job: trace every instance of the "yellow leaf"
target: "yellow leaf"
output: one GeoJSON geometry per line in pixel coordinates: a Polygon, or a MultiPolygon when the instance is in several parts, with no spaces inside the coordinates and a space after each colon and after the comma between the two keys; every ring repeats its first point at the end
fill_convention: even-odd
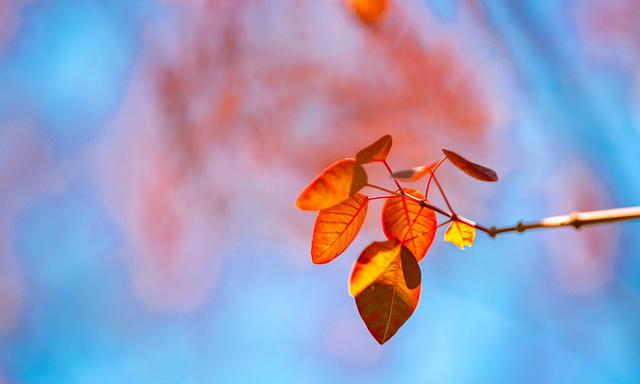
{"type": "Polygon", "coordinates": [[[451,223],[447,229],[444,236],[444,240],[452,243],[464,251],[465,246],[472,246],[474,242],[476,232],[474,227],[463,222],[456,220],[451,223]]]}

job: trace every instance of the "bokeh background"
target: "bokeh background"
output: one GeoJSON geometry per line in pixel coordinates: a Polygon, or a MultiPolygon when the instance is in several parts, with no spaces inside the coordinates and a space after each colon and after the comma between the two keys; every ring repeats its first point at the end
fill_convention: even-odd
{"type": "MultiPolygon", "coordinates": [[[[384,11],[361,15],[342,0],[77,0],[0,0],[0,383],[427,383],[639,383],[640,375],[640,223],[506,235],[493,241],[480,233],[474,247],[463,252],[439,240],[424,261],[422,299],[416,313],[390,342],[380,347],[368,333],[346,289],[350,266],[366,243],[383,238],[375,202],[359,239],[339,258],[327,266],[312,266],[309,251],[314,214],[295,210],[293,202],[303,186],[331,161],[348,156],[387,132],[395,138],[389,163],[398,169],[437,160],[444,145],[499,171],[501,183],[485,185],[445,166],[442,178],[457,209],[481,223],[501,225],[579,210],[640,204],[640,3],[636,0],[389,0],[384,11]]],[[[375,165],[368,170],[383,183],[390,182],[375,165]]]]}

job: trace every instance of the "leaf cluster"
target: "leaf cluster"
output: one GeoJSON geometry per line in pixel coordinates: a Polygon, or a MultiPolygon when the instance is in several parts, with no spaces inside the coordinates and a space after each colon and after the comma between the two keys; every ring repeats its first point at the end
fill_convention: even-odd
{"type": "Polygon", "coordinates": [[[443,148],[444,157],[438,161],[394,172],[386,161],[392,146],[392,136],[385,135],[372,144],[359,151],[354,158],[348,158],[337,161],[326,168],[303,190],[296,201],[296,207],[306,211],[318,211],[311,242],[311,259],[314,264],[327,264],[344,252],[357,236],[367,215],[369,202],[375,200],[384,200],[381,215],[385,240],[373,242],[364,249],[354,264],[349,281],[349,292],[355,299],[360,316],[377,342],[383,344],[391,338],[410,317],[416,309],[420,298],[422,274],[419,264],[425,257],[432,244],[438,227],[449,224],[443,239],[462,249],[472,246],[476,232],[475,223],[457,215],[450,203],[436,176],[436,172],[446,160],[469,176],[482,181],[498,181],[497,175],[493,170],[470,161],[449,149],[443,148]],[[381,163],[386,167],[395,185],[393,190],[369,183],[364,164],[381,163]],[[440,191],[447,204],[448,210],[435,207],[428,199],[432,180],[440,191]],[[416,181],[428,177],[425,193],[410,187],[404,187],[399,183],[416,181]],[[361,192],[365,187],[385,191],[388,195],[370,196],[361,192]],[[448,218],[439,225],[436,212],[448,218]]]}

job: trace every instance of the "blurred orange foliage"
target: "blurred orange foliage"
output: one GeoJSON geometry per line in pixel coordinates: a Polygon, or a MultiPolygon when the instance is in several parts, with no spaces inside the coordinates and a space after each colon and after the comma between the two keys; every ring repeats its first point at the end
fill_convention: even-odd
{"type": "MultiPolygon", "coordinates": [[[[438,150],[423,138],[427,135],[479,143],[495,120],[490,92],[481,87],[481,67],[452,41],[444,38],[428,38],[413,26],[414,4],[395,1],[279,1],[243,0],[165,1],[166,5],[176,16],[174,30],[148,28],[142,65],[144,76],[133,78],[132,95],[124,108],[122,137],[139,134],[125,130],[130,125],[149,127],[140,140],[146,143],[144,152],[114,140],[128,163],[137,164],[129,179],[130,187],[121,187],[118,209],[128,212],[133,202],[144,201],[151,190],[158,190],[152,200],[163,200],[164,204],[144,203],[143,219],[130,218],[137,246],[145,249],[134,270],[155,291],[167,283],[152,262],[175,261],[166,267],[188,272],[187,263],[204,264],[205,256],[187,256],[186,249],[201,248],[199,237],[186,235],[203,229],[187,227],[187,217],[202,217],[206,228],[213,230],[216,222],[234,223],[225,208],[243,194],[281,225],[296,223],[286,199],[265,187],[257,194],[228,181],[239,175],[254,186],[262,180],[268,185],[266,174],[278,168],[279,174],[300,175],[315,171],[351,150],[364,137],[393,133],[398,143],[407,147],[393,160],[412,162],[438,150]],[[166,247],[164,257],[143,245],[152,243],[168,228],[182,228],[185,236],[176,235],[177,246],[166,247]],[[233,165],[233,171],[216,174],[213,165],[221,160],[233,165]],[[145,184],[156,178],[171,181],[173,188],[145,184]],[[168,210],[161,220],[154,219],[160,206],[168,210]],[[200,198],[200,205],[182,200],[200,198]],[[365,21],[377,18],[375,25],[365,21]]],[[[427,20],[421,20],[421,24],[437,28],[427,20]]],[[[188,278],[177,272],[176,280],[188,278]]]]}
{"type": "Polygon", "coordinates": [[[360,19],[363,22],[367,24],[374,24],[378,22],[383,18],[388,6],[388,0],[346,0],[346,3],[360,19]]]}

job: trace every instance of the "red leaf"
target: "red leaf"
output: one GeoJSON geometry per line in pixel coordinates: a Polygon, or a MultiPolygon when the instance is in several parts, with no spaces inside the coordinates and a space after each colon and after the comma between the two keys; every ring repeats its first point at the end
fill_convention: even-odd
{"type": "Polygon", "coordinates": [[[357,163],[363,164],[378,161],[385,161],[391,148],[392,144],[392,139],[390,135],[385,135],[379,139],[374,143],[358,152],[356,157],[357,163]]]}
{"type": "Polygon", "coordinates": [[[445,155],[451,163],[468,175],[479,180],[485,181],[492,182],[498,181],[498,177],[496,172],[491,169],[478,164],[472,162],[464,158],[456,153],[445,148],[441,149],[445,155]]]}
{"type": "Polygon", "coordinates": [[[330,262],[342,253],[351,243],[357,235],[364,221],[367,212],[368,200],[367,196],[357,193],[352,197],[337,205],[326,209],[319,212],[316,221],[312,241],[311,250],[312,262],[316,264],[324,264],[330,262]]]}
{"type": "Polygon", "coordinates": [[[382,242],[373,242],[363,251],[354,265],[351,274],[349,288],[350,294],[355,297],[375,281],[384,271],[390,262],[396,259],[400,251],[401,246],[399,242],[395,240],[389,240],[382,242]]]}
{"type": "Polygon", "coordinates": [[[329,166],[304,189],[296,201],[296,206],[302,210],[322,210],[336,205],[346,200],[364,187],[367,183],[367,174],[363,167],[353,159],[344,159],[336,162],[329,166]]]}
{"type": "Polygon", "coordinates": [[[402,246],[400,253],[403,274],[406,285],[408,289],[413,289],[420,285],[421,281],[421,271],[417,261],[415,257],[411,252],[406,246],[402,246]]]}
{"type": "MultiPolygon", "coordinates": [[[[382,216],[383,228],[387,238],[403,241],[419,262],[422,260],[432,243],[436,232],[437,222],[436,216],[434,212],[428,208],[424,208],[417,202],[410,198],[399,196],[387,199],[383,207],[382,216]]],[[[409,194],[418,198],[423,199],[424,197],[420,192],[412,188],[404,188],[405,193],[409,194]]]]}
{"type": "Polygon", "coordinates": [[[414,312],[419,300],[421,288],[419,283],[413,290],[407,287],[401,266],[400,256],[398,254],[386,267],[376,280],[371,284],[356,297],[356,304],[360,315],[372,335],[382,345],[392,337],[414,312]]]}

